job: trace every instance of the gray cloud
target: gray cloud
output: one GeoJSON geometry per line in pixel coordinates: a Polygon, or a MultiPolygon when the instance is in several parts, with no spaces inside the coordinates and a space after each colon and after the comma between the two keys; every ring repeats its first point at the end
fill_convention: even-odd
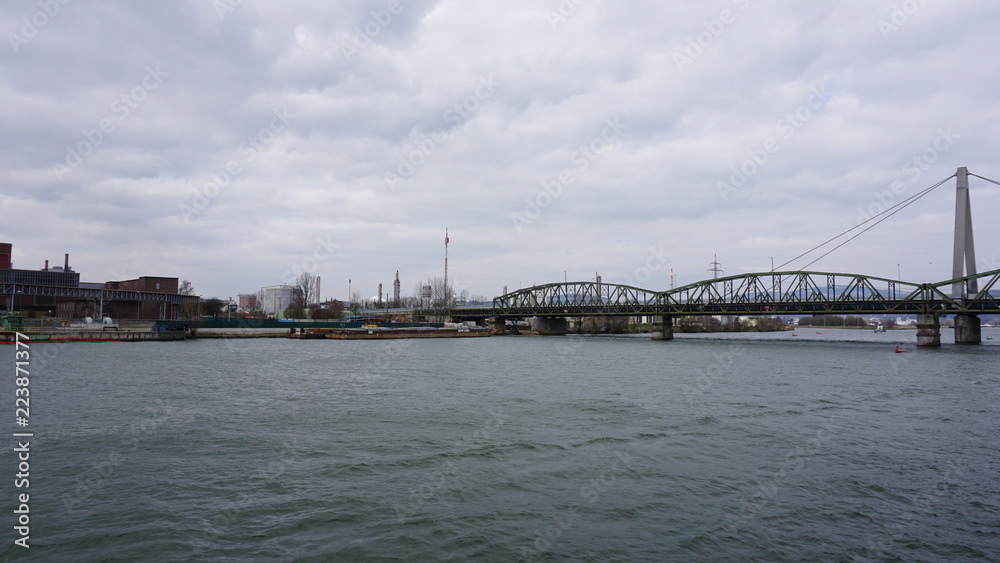
{"type": "MultiPolygon", "coordinates": [[[[120,274],[181,276],[204,295],[229,296],[279,282],[289,268],[313,255],[319,241],[335,241],[337,249],[315,265],[328,297],[346,297],[347,282],[366,295],[400,271],[405,290],[442,270],[444,227],[451,229],[451,276],[475,293],[495,295],[505,286],[592,277],[599,270],[605,280],[624,280],[644,264],[652,248],[665,248],[671,263],[646,283],[651,288],[667,287],[670,266],[684,283],[701,279],[716,252],[728,274],[766,269],[853,225],[897,181],[898,201],[965,167],[988,177],[1000,176],[996,167],[997,77],[984,62],[996,49],[1000,8],[980,2],[848,2],[790,5],[750,0],[717,0],[709,3],[511,2],[471,6],[449,1],[251,2],[220,1],[138,5],[118,1],[70,2],[51,15],[35,2],[0,7],[0,28],[7,40],[0,62],[0,179],[1,239],[14,243],[17,267],[37,267],[68,252],[85,280],[102,281],[120,274]],[[720,194],[719,182],[731,183],[741,166],[752,171],[739,186],[720,194]],[[599,140],[609,119],[627,126],[603,143],[599,140]]],[[[952,183],[812,267],[894,277],[898,262],[905,278],[920,281],[949,277],[952,183]]],[[[997,254],[999,189],[973,179],[973,214],[982,255],[997,254]]]]}

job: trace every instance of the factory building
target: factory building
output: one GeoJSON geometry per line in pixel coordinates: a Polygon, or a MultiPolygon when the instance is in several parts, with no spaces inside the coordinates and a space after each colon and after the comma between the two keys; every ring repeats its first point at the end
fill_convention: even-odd
{"type": "Polygon", "coordinates": [[[249,311],[257,309],[258,303],[258,294],[238,294],[238,306],[245,311],[249,311]]]}
{"type": "Polygon", "coordinates": [[[80,282],[80,275],[69,266],[69,254],[65,255],[63,266],[50,267],[47,259],[42,270],[13,269],[12,243],[0,243],[0,283],[13,293],[0,292],[0,311],[23,311],[34,317],[56,317],[66,319],[78,319],[86,317],[110,316],[117,319],[155,320],[179,318],[178,278],[146,276],[131,280],[96,283],[80,282]],[[166,294],[167,300],[154,296],[133,296],[127,299],[120,297],[122,291],[166,294]]]}
{"type": "MultiPolygon", "coordinates": [[[[80,276],[69,267],[69,254],[65,255],[64,266],[60,267],[50,268],[47,259],[44,267],[40,270],[13,269],[12,250],[12,243],[0,243],[0,284],[43,286],[53,286],[71,288],[80,287],[80,276]]],[[[13,295],[0,292],[0,310],[7,311],[28,311],[50,315],[57,310],[58,297],[27,294],[23,292],[13,295]]]]}
{"type": "Polygon", "coordinates": [[[261,288],[259,305],[266,314],[273,315],[278,318],[282,318],[284,310],[291,306],[295,296],[296,291],[296,287],[292,285],[278,285],[261,288]]]}

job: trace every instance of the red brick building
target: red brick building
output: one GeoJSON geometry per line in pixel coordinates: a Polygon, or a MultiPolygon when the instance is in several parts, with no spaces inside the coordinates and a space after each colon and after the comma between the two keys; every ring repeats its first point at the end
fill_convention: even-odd
{"type": "Polygon", "coordinates": [[[47,259],[42,270],[20,270],[12,268],[12,244],[0,242],[0,283],[19,292],[9,295],[0,292],[0,310],[16,310],[26,312],[35,317],[53,316],[64,319],[97,318],[102,314],[116,319],[129,320],[179,319],[180,302],[187,298],[177,295],[179,286],[178,278],[145,276],[136,279],[101,283],[80,283],[80,275],[69,268],[69,254],[65,256],[65,266],[50,268],[47,259]],[[114,294],[123,291],[167,294],[169,298],[154,296],[114,294]]]}
{"type": "MultiPolygon", "coordinates": [[[[58,317],[63,318],[81,318],[89,316],[96,318],[102,314],[117,320],[146,320],[175,319],[179,318],[179,305],[160,301],[117,300],[110,297],[105,299],[93,298],[60,298],[58,305],[58,317]]],[[[179,285],[178,278],[144,276],[133,280],[111,281],[101,284],[80,284],[89,288],[96,289],[131,291],[154,293],[177,294],[179,285]]]]}

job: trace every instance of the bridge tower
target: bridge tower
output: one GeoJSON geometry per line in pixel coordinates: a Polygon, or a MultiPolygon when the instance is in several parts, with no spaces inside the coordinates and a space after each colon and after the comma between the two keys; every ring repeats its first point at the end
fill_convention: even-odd
{"type": "MultiPolygon", "coordinates": [[[[956,172],[956,201],[955,214],[952,279],[976,275],[976,265],[967,167],[959,167],[956,172]]],[[[955,318],[954,335],[956,344],[981,343],[981,323],[977,314],[957,314],[955,318]]],[[[930,347],[940,346],[940,325],[939,316],[935,311],[918,315],[917,326],[917,346],[930,347]]],[[[973,279],[966,282],[956,282],[952,284],[951,297],[958,302],[978,293],[978,282],[973,279]]]]}
{"type": "MultiPolygon", "coordinates": [[[[953,264],[953,279],[977,274],[976,266],[970,198],[969,193],[968,171],[966,167],[959,167],[956,173],[957,180],[953,264]]],[[[970,314],[958,314],[955,319],[955,343],[981,343],[981,324],[978,315],[970,314]]],[[[965,283],[957,282],[952,285],[952,298],[958,300],[967,298],[978,293],[977,280],[973,279],[965,283]]]]}

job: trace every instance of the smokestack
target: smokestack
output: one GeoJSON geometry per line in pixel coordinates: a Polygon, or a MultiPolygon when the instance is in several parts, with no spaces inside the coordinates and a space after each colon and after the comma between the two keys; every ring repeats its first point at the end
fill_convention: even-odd
{"type": "Polygon", "coordinates": [[[315,288],[316,304],[318,304],[322,303],[321,297],[320,294],[320,283],[321,277],[316,275],[315,288]]]}
{"type": "Polygon", "coordinates": [[[49,271],[49,260],[46,259],[45,262],[44,271],[49,271]]]}
{"type": "Polygon", "coordinates": [[[397,269],[394,282],[394,295],[393,304],[396,308],[400,306],[400,285],[399,272],[397,269]]]}
{"type": "Polygon", "coordinates": [[[65,255],[64,269],[65,273],[70,271],[69,260],[69,255],[67,252],[65,255]]]}

